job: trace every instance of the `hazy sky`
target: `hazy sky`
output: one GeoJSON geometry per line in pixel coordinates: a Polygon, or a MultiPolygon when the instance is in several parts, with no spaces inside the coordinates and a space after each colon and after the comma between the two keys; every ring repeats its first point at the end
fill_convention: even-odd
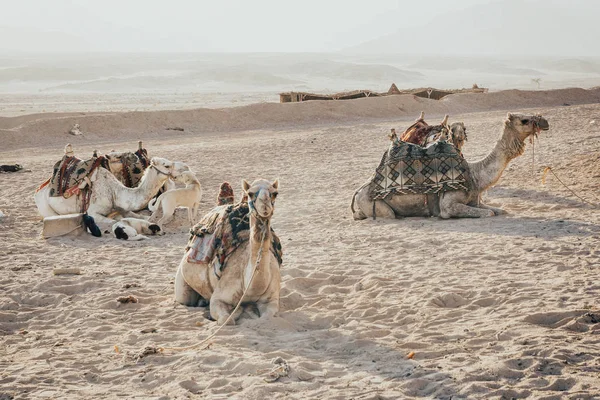
{"type": "Polygon", "coordinates": [[[333,51],[393,32],[402,24],[415,24],[424,16],[428,18],[459,8],[482,2],[475,0],[373,0],[369,1],[333,0],[306,0],[298,1],[276,0],[171,0],[167,1],[141,0],[0,0],[0,34],[4,30],[4,39],[0,39],[0,50],[20,49],[27,50],[52,50],[141,51],[290,52],[333,51]],[[38,32],[55,33],[40,36],[38,32]]]}
{"type": "MultiPolygon", "coordinates": [[[[553,34],[567,43],[582,36],[594,36],[598,25],[595,19],[600,11],[600,0],[328,0],[71,0],[0,0],[0,52],[15,51],[46,51],[197,52],[312,52],[335,51],[399,31],[402,37],[392,39],[394,44],[403,41],[416,41],[427,34],[429,20],[450,29],[470,29],[458,40],[478,44],[478,35],[492,25],[500,26],[499,34],[503,36],[503,29],[511,30],[518,42],[531,46],[536,43],[527,43],[528,37],[552,41],[553,34]],[[421,26],[418,31],[402,30],[408,26],[421,26]],[[486,12],[489,7],[480,7],[491,2],[497,4],[486,12]],[[581,33],[583,28],[592,30],[589,34],[581,33]],[[549,36],[539,36],[540,31],[548,32],[549,36]],[[544,19],[551,19],[553,23],[546,25],[544,19]],[[535,30],[539,35],[527,36],[535,30]],[[461,14],[462,9],[474,12],[461,14]],[[538,13],[543,14],[546,18],[538,18],[538,13]],[[570,32],[577,38],[568,37],[570,32]],[[511,18],[512,13],[519,18],[511,18]]],[[[445,37],[436,32],[433,39],[437,42],[444,42],[445,37]]],[[[485,48],[493,52],[493,43],[484,43],[485,48]]],[[[498,36],[494,32],[491,36],[492,41],[498,36]]]]}

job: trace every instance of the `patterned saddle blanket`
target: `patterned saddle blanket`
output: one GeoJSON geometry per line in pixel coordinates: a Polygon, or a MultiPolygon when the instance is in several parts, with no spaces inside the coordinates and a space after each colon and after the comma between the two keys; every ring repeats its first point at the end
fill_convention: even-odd
{"type": "Polygon", "coordinates": [[[372,200],[384,199],[393,194],[437,194],[448,191],[463,190],[468,190],[472,187],[472,183],[468,164],[457,148],[444,140],[440,140],[425,148],[414,144],[401,141],[393,142],[390,146],[389,150],[385,152],[369,184],[369,192],[372,200]]]}
{"type": "MultiPolygon", "coordinates": [[[[141,148],[134,152],[123,152],[119,159],[122,166],[122,174],[117,177],[123,185],[130,188],[137,187],[139,184],[146,168],[150,165],[150,160],[146,149],[141,148]]],[[[102,166],[110,171],[109,161],[107,157],[103,159],[102,166]]]]}
{"type": "Polygon", "coordinates": [[[96,168],[102,164],[104,157],[93,157],[88,160],[82,160],[75,157],[66,155],[54,165],[52,177],[41,186],[40,189],[46,185],[50,185],[49,193],[50,197],[58,197],[62,196],[66,198],[79,194],[79,186],[85,178],[92,174],[96,168]]]}
{"type": "Polygon", "coordinates": [[[421,146],[425,146],[429,137],[433,139],[428,141],[437,140],[445,133],[449,135],[448,129],[443,125],[428,125],[423,119],[419,119],[407,129],[401,136],[399,140],[421,146]]]}
{"type": "MultiPolygon", "coordinates": [[[[220,278],[230,255],[243,243],[249,240],[250,231],[249,222],[249,208],[247,203],[243,202],[235,205],[229,205],[217,206],[203,217],[190,231],[191,236],[186,247],[188,262],[209,264],[214,260],[213,264],[216,275],[220,278]]],[[[281,267],[282,261],[282,249],[280,240],[271,228],[272,240],[271,249],[281,267]]]]}

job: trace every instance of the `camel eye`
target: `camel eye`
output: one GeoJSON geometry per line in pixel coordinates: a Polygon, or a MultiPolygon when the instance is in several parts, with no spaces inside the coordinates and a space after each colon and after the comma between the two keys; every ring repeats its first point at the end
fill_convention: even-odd
{"type": "Polygon", "coordinates": [[[524,126],[525,125],[529,124],[529,120],[528,119],[525,119],[521,120],[521,122],[524,126]]]}

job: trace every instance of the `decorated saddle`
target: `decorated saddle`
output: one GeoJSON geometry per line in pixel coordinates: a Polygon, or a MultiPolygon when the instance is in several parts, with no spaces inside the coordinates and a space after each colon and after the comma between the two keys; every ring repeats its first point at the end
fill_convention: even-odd
{"type": "Polygon", "coordinates": [[[401,141],[394,141],[390,146],[389,150],[385,152],[369,184],[369,193],[372,200],[384,199],[391,195],[414,194],[439,194],[447,191],[464,190],[469,190],[472,185],[468,163],[456,147],[444,140],[440,140],[425,148],[418,145],[401,141]]]}
{"type": "Polygon", "coordinates": [[[95,155],[90,160],[82,160],[70,155],[66,155],[54,165],[52,177],[41,186],[40,189],[46,185],[50,185],[49,194],[50,197],[63,197],[67,198],[80,193],[80,186],[84,179],[90,175],[102,164],[104,157],[99,157],[95,155]]]}
{"type": "MultiPolygon", "coordinates": [[[[145,170],[150,164],[150,160],[146,149],[142,148],[140,144],[139,149],[135,152],[128,152],[120,153],[119,161],[122,165],[122,175],[118,176],[117,177],[124,186],[132,188],[137,187],[143,176],[145,170]]],[[[102,163],[102,166],[110,171],[109,163],[110,163],[109,157],[105,157],[102,163]]]]}
{"type": "MultiPolygon", "coordinates": [[[[249,240],[250,231],[249,218],[249,208],[247,202],[242,202],[235,205],[227,205],[217,206],[201,219],[190,231],[191,235],[186,248],[188,262],[209,264],[214,260],[213,264],[216,275],[220,278],[229,257],[241,244],[249,240]]],[[[281,267],[282,261],[282,251],[281,242],[275,233],[271,228],[272,240],[271,249],[281,267]]]]}
{"type": "Polygon", "coordinates": [[[429,137],[429,143],[433,140],[439,140],[444,134],[447,135],[449,134],[447,126],[445,124],[435,125],[428,125],[423,118],[420,118],[401,135],[400,140],[406,142],[421,146],[425,146],[429,137]]]}

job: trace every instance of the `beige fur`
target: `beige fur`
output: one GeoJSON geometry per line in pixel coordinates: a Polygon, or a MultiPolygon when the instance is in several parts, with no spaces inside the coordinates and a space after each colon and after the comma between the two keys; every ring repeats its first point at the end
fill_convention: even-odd
{"type": "Polygon", "coordinates": [[[190,171],[185,171],[175,180],[179,182],[183,183],[187,186],[184,188],[170,190],[162,194],[155,200],[150,201],[148,205],[149,210],[153,212],[150,220],[155,220],[158,208],[162,206],[163,217],[157,222],[161,225],[168,223],[172,218],[177,207],[186,207],[188,210],[188,220],[193,227],[202,195],[202,191],[200,183],[194,174],[190,171]]]}
{"type": "Polygon", "coordinates": [[[438,216],[442,218],[477,218],[505,214],[504,210],[488,206],[481,202],[481,194],[496,183],[504,170],[511,160],[521,155],[524,151],[526,139],[542,130],[547,130],[550,126],[545,119],[538,115],[525,115],[509,113],[504,123],[502,134],[495,147],[489,155],[482,160],[469,164],[474,187],[468,191],[448,191],[439,196],[419,194],[409,195],[393,195],[384,200],[372,201],[369,192],[369,181],[359,188],[355,193],[350,206],[354,219],[359,220],[375,216],[381,218],[390,218],[424,216],[438,216]]]}
{"type": "MultiPolygon", "coordinates": [[[[183,305],[196,306],[204,300],[210,301],[210,314],[219,324],[223,324],[239,301],[245,288],[249,287],[243,300],[245,304],[252,303],[256,305],[261,318],[274,316],[279,311],[280,283],[281,279],[278,261],[271,250],[272,239],[270,226],[279,185],[277,179],[274,183],[261,179],[250,184],[244,180],[242,184],[245,193],[254,204],[254,209],[250,214],[250,239],[238,247],[231,255],[220,279],[217,276],[212,264],[204,264],[188,263],[186,254],[182,259],[176,275],[175,290],[175,300],[183,305]],[[255,266],[259,252],[262,256],[259,263],[255,266]],[[250,285],[250,279],[255,268],[256,273],[250,285]]],[[[231,320],[231,324],[241,313],[242,307],[231,320]]]]}

